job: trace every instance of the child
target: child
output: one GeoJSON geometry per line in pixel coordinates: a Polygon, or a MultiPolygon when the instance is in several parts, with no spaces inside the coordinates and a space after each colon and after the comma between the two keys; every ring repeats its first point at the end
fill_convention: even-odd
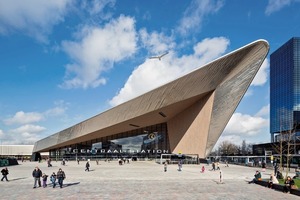
{"type": "Polygon", "coordinates": [[[56,175],[54,171],[53,174],[50,176],[50,180],[52,183],[54,189],[56,185],[55,181],[56,183],[56,175]]]}
{"type": "Polygon", "coordinates": [[[203,164],[201,171],[201,173],[204,173],[205,172],[205,168],[203,164]]]}
{"type": "Polygon", "coordinates": [[[43,188],[47,187],[47,183],[46,185],[47,182],[47,180],[48,174],[47,176],[44,172],[42,175],[43,187],[43,188]]]}

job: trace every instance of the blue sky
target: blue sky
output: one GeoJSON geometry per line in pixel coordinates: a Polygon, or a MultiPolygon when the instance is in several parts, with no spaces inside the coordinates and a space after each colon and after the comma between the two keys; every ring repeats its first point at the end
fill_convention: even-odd
{"type": "MultiPolygon", "coordinates": [[[[0,0],[0,140],[2,144],[31,144],[40,139],[60,131],[172,80],[223,55],[258,39],[265,39],[270,43],[270,54],[293,36],[299,36],[300,28],[300,0],[250,0],[241,2],[240,0],[201,0],[197,1],[167,0],[142,1],[138,0],[93,0],[80,1],[66,0],[0,0]],[[160,61],[148,57],[166,52],[170,52],[160,61]]],[[[268,56],[220,138],[218,142],[229,140],[239,145],[244,140],[249,143],[270,142],[269,125],[269,54],[268,56]]]]}

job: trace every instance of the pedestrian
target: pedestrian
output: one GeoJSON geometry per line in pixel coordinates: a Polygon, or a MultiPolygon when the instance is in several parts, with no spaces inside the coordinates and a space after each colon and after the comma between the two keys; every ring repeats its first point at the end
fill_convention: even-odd
{"type": "Polygon", "coordinates": [[[56,185],[56,179],[57,177],[54,171],[50,177],[50,180],[52,183],[54,189],[56,185]]]}
{"type": "Polygon", "coordinates": [[[36,166],[32,173],[32,175],[34,179],[34,187],[32,188],[36,188],[37,186],[37,182],[40,188],[41,186],[41,181],[40,179],[42,175],[42,171],[37,167],[36,166]]]}
{"type": "Polygon", "coordinates": [[[48,167],[52,167],[51,160],[51,158],[48,158],[47,161],[48,167]]]}
{"type": "Polygon", "coordinates": [[[57,177],[60,188],[62,188],[63,184],[63,181],[66,177],[64,171],[63,172],[61,168],[59,168],[59,171],[57,173],[57,177]]]}
{"type": "Polygon", "coordinates": [[[201,173],[204,173],[205,171],[205,166],[203,165],[201,169],[201,173]]]}
{"type": "Polygon", "coordinates": [[[89,171],[89,167],[90,167],[89,161],[87,161],[86,166],[85,172],[86,171],[90,172],[89,171]]]}
{"type": "Polygon", "coordinates": [[[178,164],[178,171],[182,171],[182,161],[179,161],[178,164]]]}
{"type": "Polygon", "coordinates": [[[80,163],[79,159],[80,158],[77,158],[77,162],[79,166],[79,161],[80,163]]]}
{"type": "Polygon", "coordinates": [[[6,179],[6,181],[8,181],[7,176],[9,173],[8,169],[6,168],[8,167],[6,167],[2,169],[1,172],[3,177],[2,177],[1,181],[4,181],[2,180],[6,179]]]}
{"type": "Polygon", "coordinates": [[[219,163],[218,161],[216,164],[217,166],[217,170],[220,170],[219,163]]]}
{"type": "Polygon", "coordinates": [[[99,165],[99,161],[100,160],[96,159],[96,164],[99,165]]]}
{"type": "Polygon", "coordinates": [[[227,159],[225,163],[227,165],[224,167],[229,167],[227,159]]]}
{"type": "Polygon", "coordinates": [[[167,162],[164,162],[164,172],[167,172],[167,162]]]}
{"type": "Polygon", "coordinates": [[[43,188],[47,187],[47,180],[48,174],[47,176],[44,172],[42,175],[43,187],[43,188]]]}
{"type": "Polygon", "coordinates": [[[219,177],[219,182],[222,183],[223,181],[223,176],[222,178],[223,175],[221,169],[219,172],[220,176],[219,177]]]}
{"type": "Polygon", "coordinates": [[[266,164],[263,160],[262,165],[262,171],[265,172],[266,168],[266,164]]]}
{"type": "Polygon", "coordinates": [[[212,162],[212,170],[215,171],[215,162],[212,162]]]}

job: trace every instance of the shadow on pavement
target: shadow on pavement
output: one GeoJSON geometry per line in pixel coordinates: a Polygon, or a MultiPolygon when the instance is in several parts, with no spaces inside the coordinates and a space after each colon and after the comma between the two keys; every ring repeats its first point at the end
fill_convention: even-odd
{"type": "Polygon", "coordinates": [[[67,187],[75,185],[80,184],[80,182],[74,182],[76,183],[71,183],[63,184],[63,187],[67,187]]]}
{"type": "Polygon", "coordinates": [[[14,181],[20,180],[23,179],[27,179],[27,177],[23,177],[21,178],[9,179],[9,182],[14,181]]]}

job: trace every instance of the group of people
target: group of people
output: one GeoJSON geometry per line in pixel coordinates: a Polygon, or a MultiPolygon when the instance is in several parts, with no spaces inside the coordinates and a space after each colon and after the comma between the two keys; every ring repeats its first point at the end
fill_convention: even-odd
{"type": "MultiPolygon", "coordinates": [[[[296,189],[295,183],[293,179],[289,176],[288,175],[284,182],[283,191],[285,193],[287,193],[291,191],[291,189],[296,189]]],[[[271,173],[270,177],[268,181],[268,188],[273,188],[274,184],[279,184],[279,182],[274,173],[271,173]]],[[[252,180],[247,183],[254,183],[262,180],[262,177],[260,172],[258,171],[257,170],[254,176],[253,180],[252,180]]]]}
{"type": "MultiPolygon", "coordinates": [[[[47,181],[48,175],[47,175],[40,170],[39,167],[35,167],[35,168],[32,173],[32,175],[34,179],[34,184],[33,188],[36,188],[38,184],[39,188],[40,187],[42,186],[41,181],[42,178],[44,188],[47,187],[47,181]]],[[[66,177],[65,173],[60,167],[56,175],[54,171],[50,177],[50,180],[52,183],[53,188],[57,187],[56,186],[56,180],[58,180],[58,183],[61,189],[63,186],[63,181],[66,177]]]]}

